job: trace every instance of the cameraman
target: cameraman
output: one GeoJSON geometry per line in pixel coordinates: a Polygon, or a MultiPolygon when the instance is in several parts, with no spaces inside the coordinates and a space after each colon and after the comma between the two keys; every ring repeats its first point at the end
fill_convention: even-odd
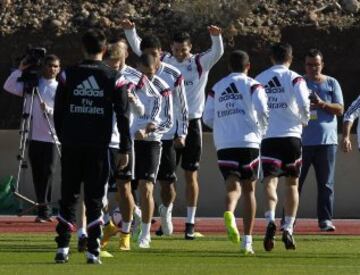
{"type": "Polygon", "coordinates": [[[299,192],[301,192],[307,174],[311,165],[313,165],[315,171],[318,191],[317,200],[317,211],[319,228],[322,232],[335,231],[335,227],[332,221],[333,216],[334,198],[334,181],[336,154],[338,141],[337,128],[337,116],[343,115],[343,97],[341,88],[337,80],[334,78],[323,74],[324,62],[322,53],[316,49],[310,49],[305,57],[305,79],[308,87],[312,92],[310,96],[311,107],[310,120],[307,127],[304,128],[302,136],[303,152],[303,164],[299,181],[299,192]]]}
{"type": "MultiPolygon", "coordinates": [[[[55,94],[58,84],[56,78],[60,69],[60,59],[54,55],[46,55],[43,61],[37,85],[39,93],[41,98],[35,95],[33,104],[31,125],[29,139],[29,157],[32,170],[33,180],[37,201],[40,205],[51,201],[51,187],[56,164],[56,149],[55,142],[58,142],[55,135],[55,141],[51,134],[48,122],[45,117],[44,113],[45,111],[48,115],[53,126],[53,111],[55,94]]],[[[27,56],[21,62],[18,69],[9,76],[4,85],[4,90],[12,94],[19,96],[24,96],[24,82],[18,80],[25,70],[33,64],[26,64],[27,56]]],[[[50,217],[49,208],[45,205],[38,206],[38,214],[34,222],[42,223],[52,221],[50,217]]],[[[30,110],[30,106],[25,106],[25,112],[30,110]]]]}

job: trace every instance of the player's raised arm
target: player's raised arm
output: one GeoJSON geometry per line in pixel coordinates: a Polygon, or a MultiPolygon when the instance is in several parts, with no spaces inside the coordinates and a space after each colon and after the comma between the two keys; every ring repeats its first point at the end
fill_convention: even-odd
{"type": "Polygon", "coordinates": [[[220,27],[212,25],[211,24],[208,28],[212,43],[211,47],[208,51],[204,52],[199,55],[199,59],[200,63],[204,70],[210,70],[222,56],[224,52],[224,47],[221,32],[222,34],[222,31],[220,27]]]}
{"type": "Polygon", "coordinates": [[[128,19],[125,19],[121,21],[121,25],[124,30],[128,43],[129,43],[131,48],[136,55],[141,56],[142,52],[140,48],[141,39],[137,34],[135,26],[135,23],[134,23],[128,19]]]}

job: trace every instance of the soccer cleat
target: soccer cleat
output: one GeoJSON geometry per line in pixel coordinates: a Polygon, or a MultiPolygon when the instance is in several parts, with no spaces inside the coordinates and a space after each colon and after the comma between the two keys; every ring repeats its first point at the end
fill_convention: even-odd
{"type": "Polygon", "coordinates": [[[83,234],[78,238],[78,242],[77,249],[78,247],[78,252],[85,252],[87,249],[87,236],[83,234]]]}
{"type": "Polygon", "coordinates": [[[254,250],[253,249],[251,244],[250,244],[248,245],[247,245],[241,248],[240,252],[244,255],[246,256],[250,256],[255,254],[254,250]]]}
{"type": "Polygon", "coordinates": [[[101,240],[101,248],[102,248],[106,247],[109,242],[111,237],[116,235],[118,233],[118,229],[110,219],[109,223],[104,226],[103,234],[103,238],[101,240]]]}
{"type": "Polygon", "coordinates": [[[157,229],[155,233],[157,236],[161,236],[165,234],[163,233],[161,225],[160,226],[158,230],[157,229]]]}
{"type": "Polygon", "coordinates": [[[282,240],[284,244],[286,249],[289,250],[295,250],[296,248],[295,241],[293,236],[289,231],[285,230],[284,229],[282,236],[282,240]]]}
{"type": "Polygon", "coordinates": [[[263,243],[265,251],[271,251],[274,247],[275,241],[276,227],[275,223],[271,221],[267,226],[266,232],[263,243]]]}
{"type": "Polygon", "coordinates": [[[114,257],[111,253],[107,252],[109,251],[101,250],[99,255],[100,255],[101,258],[113,258],[114,257]]]}
{"type": "Polygon", "coordinates": [[[120,232],[119,247],[120,250],[123,251],[129,251],[130,249],[130,233],[126,233],[120,232]]]}
{"type": "Polygon", "coordinates": [[[336,228],[332,222],[333,221],[327,220],[324,221],[319,224],[319,226],[321,231],[324,232],[333,232],[337,229],[336,228]]]}
{"type": "Polygon", "coordinates": [[[150,243],[151,241],[150,236],[148,236],[144,238],[140,238],[138,242],[138,244],[139,248],[144,249],[149,249],[150,247],[150,243]]]}
{"type": "Polygon", "coordinates": [[[100,261],[100,256],[98,256],[98,257],[91,253],[87,252],[86,255],[87,259],[87,263],[90,264],[102,264],[101,259],[100,261]]]}
{"type": "Polygon", "coordinates": [[[188,240],[193,240],[195,239],[195,235],[194,228],[195,225],[190,223],[186,223],[185,226],[185,239],[188,240]]]}
{"type": "Polygon", "coordinates": [[[235,219],[234,214],[230,211],[226,211],[224,214],[224,220],[227,233],[229,240],[236,244],[240,242],[240,235],[237,228],[235,219]]]}
{"type": "Polygon", "coordinates": [[[46,223],[46,219],[43,217],[37,216],[34,221],[36,223],[46,223]]]}
{"type": "Polygon", "coordinates": [[[172,214],[172,210],[165,206],[161,204],[159,207],[160,220],[161,224],[161,229],[163,234],[168,236],[172,234],[173,232],[172,214]]]}
{"type": "Polygon", "coordinates": [[[56,253],[55,260],[56,263],[67,263],[69,259],[69,258],[68,254],[60,253],[56,253]]]}

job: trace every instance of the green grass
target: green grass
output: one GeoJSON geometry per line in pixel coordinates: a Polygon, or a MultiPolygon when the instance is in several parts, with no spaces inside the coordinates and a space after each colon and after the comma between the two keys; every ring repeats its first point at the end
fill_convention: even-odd
{"type": "Polygon", "coordinates": [[[238,246],[231,243],[223,236],[215,236],[203,238],[192,241],[184,241],[180,235],[172,238],[153,238],[151,250],[139,250],[134,243],[131,252],[118,252],[117,247],[117,238],[113,239],[108,248],[109,252],[113,253],[114,257],[103,259],[103,265],[99,266],[86,265],[84,255],[76,252],[75,237],[72,246],[72,252],[69,263],[61,265],[55,264],[53,260],[56,248],[54,241],[54,235],[48,234],[0,234],[0,274],[35,274],[39,275],[56,274],[140,274],[144,275],[153,274],[185,274],[189,275],[196,274],[219,274],[223,275],[232,274],[336,274],[344,275],[351,274],[360,274],[360,237],[336,236],[296,236],[298,246],[296,251],[286,251],[279,240],[273,252],[267,254],[262,247],[262,238],[256,237],[254,241],[255,256],[244,256],[240,255],[238,246]]]}

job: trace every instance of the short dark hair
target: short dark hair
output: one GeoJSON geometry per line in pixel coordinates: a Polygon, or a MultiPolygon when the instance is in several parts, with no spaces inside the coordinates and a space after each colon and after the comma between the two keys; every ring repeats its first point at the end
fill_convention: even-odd
{"type": "Polygon", "coordinates": [[[235,72],[243,72],[248,64],[250,63],[250,59],[248,54],[244,51],[239,50],[235,50],[230,54],[229,61],[229,65],[231,70],[235,72]]]}
{"type": "Polygon", "coordinates": [[[191,43],[191,38],[189,33],[187,32],[178,32],[173,35],[173,39],[172,40],[173,42],[182,43],[186,42],[191,43]]]}
{"type": "Polygon", "coordinates": [[[54,62],[58,61],[60,64],[60,58],[54,54],[49,54],[45,56],[43,60],[43,64],[46,65],[52,62],[54,62]]]}
{"type": "Polygon", "coordinates": [[[143,38],[140,44],[140,46],[141,51],[142,51],[146,49],[153,48],[157,49],[161,49],[161,44],[160,39],[156,36],[152,35],[148,35],[144,37],[143,38]]]}
{"type": "Polygon", "coordinates": [[[89,29],[82,37],[82,44],[85,50],[88,54],[97,54],[102,52],[106,47],[107,40],[105,35],[103,31],[98,29],[89,29]]]}
{"type": "Polygon", "coordinates": [[[143,66],[148,68],[154,65],[155,63],[155,58],[152,56],[154,55],[143,53],[140,57],[138,61],[138,64],[143,65],[143,66]]]}
{"type": "Polygon", "coordinates": [[[277,43],[271,46],[271,55],[275,62],[279,63],[283,63],[291,60],[292,58],[292,47],[290,44],[286,43],[280,43],[282,42],[278,43],[277,43]]]}
{"type": "Polygon", "coordinates": [[[320,56],[321,60],[323,60],[323,55],[321,51],[315,48],[310,49],[306,54],[305,57],[309,57],[314,58],[317,56],[320,56]]]}

